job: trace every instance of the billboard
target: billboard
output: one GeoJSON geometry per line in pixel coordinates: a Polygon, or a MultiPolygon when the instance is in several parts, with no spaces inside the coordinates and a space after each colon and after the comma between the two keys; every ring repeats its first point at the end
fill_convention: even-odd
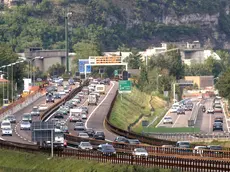
{"type": "MultiPolygon", "coordinates": [[[[87,59],[79,59],[79,72],[81,73],[85,73],[85,64],[89,64],[89,60],[87,59]]],[[[86,71],[86,73],[91,73],[91,66],[87,66],[86,71]]]]}
{"type": "Polygon", "coordinates": [[[115,64],[122,63],[121,56],[90,56],[89,58],[90,64],[115,64]]]}
{"type": "Polygon", "coordinates": [[[23,79],[24,81],[24,89],[25,91],[29,91],[31,88],[31,82],[32,84],[31,78],[25,78],[23,79]]]}

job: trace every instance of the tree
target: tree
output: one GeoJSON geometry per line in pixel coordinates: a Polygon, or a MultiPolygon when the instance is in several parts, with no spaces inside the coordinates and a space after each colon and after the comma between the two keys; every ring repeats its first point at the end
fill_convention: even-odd
{"type": "Polygon", "coordinates": [[[229,85],[230,81],[230,66],[219,78],[217,84],[216,82],[216,87],[219,91],[219,95],[226,98],[226,99],[230,100],[230,83],[229,85]]]}
{"type": "Polygon", "coordinates": [[[134,52],[128,56],[126,60],[128,63],[129,68],[134,69],[139,69],[142,63],[141,56],[137,51],[135,52],[134,52]]]}
{"type": "Polygon", "coordinates": [[[185,71],[184,75],[187,76],[203,76],[212,75],[212,72],[208,69],[207,65],[198,63],[192,63],[194,64],[189,65],[191,66],[185,65],[185,71]]]}
{"type": "Polygon", "coordinates": [[[217,50],[216,52],[219,56],[221,58],[221,62],[220,62],[222,65],[223,70],[226,70],[230,64],[230,56],[229,52],[222,50],[217,50]]]}
{"type": "Polygon", "coordinates": [[[223,70],[223,68],[220,61],[217,60],[210,56],[211,57],[207,57],[209,58],[205,60],[205,67],[206,65],[208,70],[214,77],[218,77],[219,75],[223,70]]]}
{"type": "Polygon", "coordinates": [[[145,66],[143,64],[141,67],[140,77],[138,83],[140,84],[138,84],[141,91],[143,91],[145,85],[148,84],[148,74],[145,66]]]}
{"type": "Polygon", "coordinates": [[[57,63],[48,68],[48,72],[50,76],[54,76],[55,75],[59,76],[65,73],[65,66],[60,64],[61,63],[57,63]]]}

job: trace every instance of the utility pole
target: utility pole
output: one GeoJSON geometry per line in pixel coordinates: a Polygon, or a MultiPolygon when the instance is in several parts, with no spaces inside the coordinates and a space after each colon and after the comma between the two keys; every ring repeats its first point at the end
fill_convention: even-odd
{"type": "Polygon", "coordinates": [[[69,73],[69,61],[68,52],[69,48],[68,39],[68,14],[69,14],[67,9],[66,8],[65,15],[65,34],[66,48],[66,72],[69,73]]]}

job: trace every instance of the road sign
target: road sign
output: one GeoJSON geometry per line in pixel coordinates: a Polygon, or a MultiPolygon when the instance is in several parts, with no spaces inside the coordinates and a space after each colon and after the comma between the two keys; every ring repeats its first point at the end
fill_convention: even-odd
{"type": "Polygon", "coordinates": [[[114,70],[114,76],[117,76],[118,74],[118,70],[114,70]]]}
{"type": "MultiPolygon", "coordinates": [[[[79,59],[79,72],[81,73],[85,73],[85,64],[89,64],[89,60],[87,59],[79,59]]],[[[91,66],[87,66],[86,71],[86,73],[91,73],[91,66]]]]}
{"type": "Polygon", "coordinates": [[[119,83],[119,93],[131,93],[131,81],[127,80],[120,80],[119,83]]]}
{"type": "Polygon", "coordinates": [[[36,122],[32,122],[31,128],[32,132],[32,141],[37,142],[43,143],[41,142],[45,141],[51,141],[51,134],[53,129],[53,132],[55,127],[54,122],[48,122],[34,121],[36,122]]]}

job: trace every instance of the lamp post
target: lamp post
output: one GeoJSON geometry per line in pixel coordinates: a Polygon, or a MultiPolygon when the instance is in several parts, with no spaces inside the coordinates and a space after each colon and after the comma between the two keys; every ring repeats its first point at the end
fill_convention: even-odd
{"type": "Polygon", "coordinates": [[[69,51],[69,47],[68,34],[68,24],[69,16],[73,15],[72,14],[72,12],[68,12],[68,10],[66,10],[65,17],[65,33],[66,47],[66,72],[69,73],[69,56],[68,55],[69,51]]]}
{"type": "Polygon", "coordinates": [[[159,92],[159,87],[158,89],[159,85],[158,87],[159,83],[159,77],[163,76],[160,74],[157,76],[157,92],[159,92]]]}

